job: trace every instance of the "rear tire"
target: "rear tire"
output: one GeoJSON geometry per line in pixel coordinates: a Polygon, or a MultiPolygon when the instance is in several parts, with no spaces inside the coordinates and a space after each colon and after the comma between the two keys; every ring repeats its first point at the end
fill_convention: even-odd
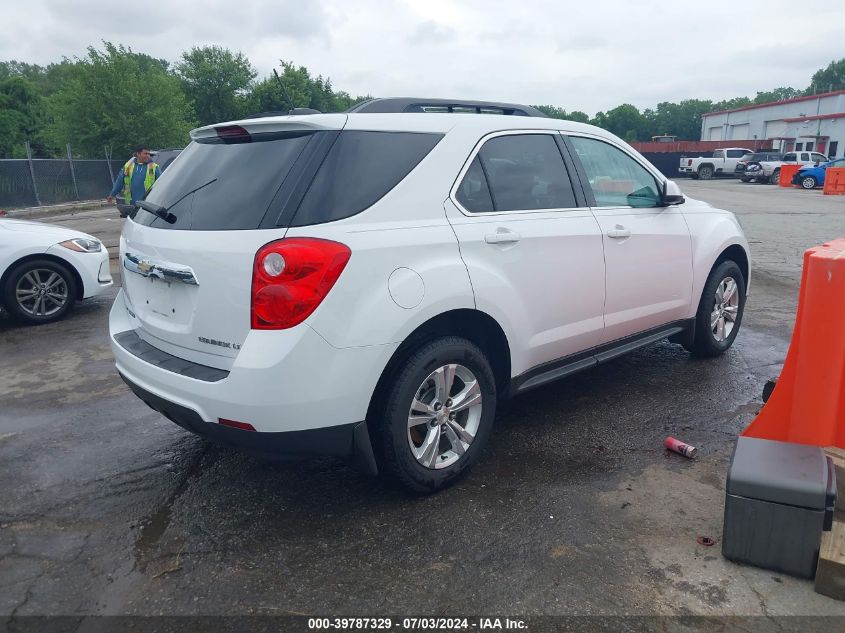
{"type": "Polygon", "coordinates": [[[375,426],[378,438],[375,443],[380,452],[384,473],[415,492],[433,492],[454,483],[476,461],[490,434],[496,410],[496,391],[494,375],[485,354],[475,345],[466,339],[450,336],[435,339],[412,353],[403,363],[388,391],[375,426]]]}
{"type": "Polygon", "coordinates": [[[44,259],[28,260],[15,266],[9,272],[2,292],[4,305],[12,317],[21,322],[37,325],[53,322],[62,318],[72,309],[78,292],[75,276],[67,267],[52,260],[44,259]]]}
{"type": "Polygon", "coordinates": [[[698,169],[698,177],[703,180],[708,180],[712,179],[713,175],[713,168],[709,166],[703,166],[698,169]]]}
{"type": "Polygon", "coordinates": [[[713,269],[704,287],[695,319],[695,335],[691,345],[684,347],[695,356],[710,357],[721,355],[731,347],[740,329],[746,299],[744,275],[738,265],[733,260],[725,260],[713,269]]]}

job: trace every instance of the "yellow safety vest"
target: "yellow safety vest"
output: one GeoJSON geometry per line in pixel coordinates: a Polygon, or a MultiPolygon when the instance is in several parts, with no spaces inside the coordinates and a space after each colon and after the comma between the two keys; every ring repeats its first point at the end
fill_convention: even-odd
{"type": "MultiPolygon", "coordinates": [[[[134,157],[125,163],[123,170],[124,174],[124,186],[123,193],[124,201],[128,206],[131,202],[131,182],[133,170],[137,160],[134,157]]],[[[148,192],[153,185],[156,178],[155,173],[158,166],[155,162],[151,161],[147,164],[147,169],[144,182],[145,192],[148,192]]]]}

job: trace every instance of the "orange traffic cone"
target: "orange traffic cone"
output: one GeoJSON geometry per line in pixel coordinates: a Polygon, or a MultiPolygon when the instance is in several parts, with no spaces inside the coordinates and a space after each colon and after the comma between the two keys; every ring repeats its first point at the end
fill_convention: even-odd
{"type": "Polygon", "coordinates": [[[750,437],[826,447],[831,446],[845,448],[845,238],[840,238],[805,251],[797,314],[792,338],[782,371],[774,389],[759,414],[740,435],[750,437]]]}

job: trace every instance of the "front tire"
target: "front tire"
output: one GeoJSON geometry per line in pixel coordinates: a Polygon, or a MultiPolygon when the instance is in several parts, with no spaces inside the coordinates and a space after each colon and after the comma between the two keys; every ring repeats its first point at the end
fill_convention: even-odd
{"type": "Polygon", "coordinates": [[[743,177],[741,177],[740,180],[744,183],[749,183],[751,180],[751,178],[743,177]]]}
{"type": "Polygon", "coordinates": [[[807,176],[801,179],[801,186],[803,189],[810,190],[814,189],[817,185],[817,182],[815,178],[811,176],[807,176]]]}
{"type": "Polygon", "coordinates": [[[459,337],[444,337],[433,340],[414,352],[406,359],[388,391],[377,425],[378,441],[385,473],[415,492],[433,492],[454,483],[477,459],[490,434],[496,410],[496,388],[492,369],[483,352],[471,342],[459,337]]]}
{"type": "Polygon", "coordinates": [[[12,268],[2,289],[4,304],[10,315],[19,321],[35,325],[45,324],[59,320],[73,308],[77,294],[77,285],[74,276],[67,267],[52,260],[44,259],[37,259],[24,262],[12,268]]]}
{"type": "Polygon", "coordinates": [[[720,263],[711,273],[704,287],[696,315],[695,336],[691,345],[686,347],[695,356],[711,357],[721,355],[731,347],[738,333],[741,324],[746,299],[745,290],[746,286],[744,277],[738,265],[733,260],[727,260],[720,263]]]}
{"type": "Polygon", "coordinates": [[[780,171],[780,169],[775,169],[771,176],[770,175],[769,182],[770,184],[779,185],[780,171]]]}

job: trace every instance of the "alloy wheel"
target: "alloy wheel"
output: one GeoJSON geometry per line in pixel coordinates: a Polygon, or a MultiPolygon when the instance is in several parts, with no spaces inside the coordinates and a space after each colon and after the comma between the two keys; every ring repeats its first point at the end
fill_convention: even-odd
{"type": "Polygon", "coordinates": [[[714,297],[714,302],[710,321],[711,331],[716,341],[722,342],[729,338],[735,326],[739,309],[739,295],[737,283],[733,277],[726,277],[718,284],[714,297]]]}
{"type": "Polygon", "coordinates": [[[15,296],[19,307],[25,314],[36,317],[48,317],[57,313],[67,304],[69,297],[69,292],[67,283],[61,275],[53,270],[36,268],[28,271],[18,281],[15,288],[15,296]]]}
{"type": "Polygon", "coordinates": [[[407,437],[411,451],[418,463],[428,469],[440,469],[449,467],[462,458],[474,440],[479,428],[482,411],[482,397],[481,386],[472,371],[460,364],[448,364],[435,369],[422,383],[417,390],[409,411],[407,437]]]}

